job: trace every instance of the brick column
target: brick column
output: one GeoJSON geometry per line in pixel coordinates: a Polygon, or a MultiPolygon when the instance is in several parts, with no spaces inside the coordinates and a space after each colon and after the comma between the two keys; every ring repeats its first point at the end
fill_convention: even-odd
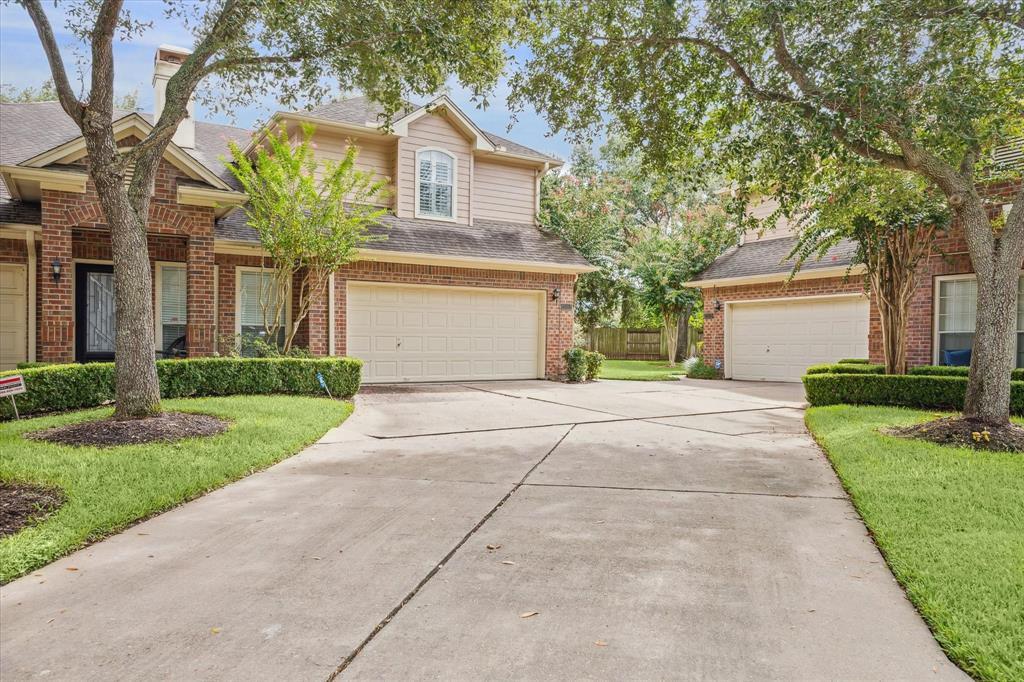
{"type": "Polygon", "coordinates": [[[43,190],[41,199],[42,223],[40,257],[40,272],[39,360],[46,362],[74,362],[74,302],[73,297],[74,265],[72,261],[72,233],[64,212],[65,193],[52,190],[43,190]],[[60,280],[55,281],[52,274],[52,265],[55,260],[60,262],[61,270],[60,280]]]}
{"type": "Polygon", "coordinates": [[[315,356],[329,356],[329,294],[326,288],[321,294],[312,296],[311,303],[305,323],[306,327],[306,343],[310,352],[315,356]]]}
{"type": "Polygon", "coordinates": [[[209,235],[193,235],[188,238],[187,257],[187,340],[189,357],[211,356],[215,348],[213,310],[214,312],[214,261],[213,238],[209,235]]]}

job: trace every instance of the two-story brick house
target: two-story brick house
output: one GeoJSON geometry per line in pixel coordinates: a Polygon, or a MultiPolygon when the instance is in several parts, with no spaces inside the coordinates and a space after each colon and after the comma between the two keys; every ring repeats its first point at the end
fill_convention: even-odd
{"type": "MultiPolygon", "coordinates": [[[[352,98],[302,112],[278,112],[269,125],[299,136],[303,122],[313,124],[316,154],[324,160],[343,156],[348,145],[358,146],[358,164],[386,179],[391,189],[379,230],[387,239],[366,244],[356,261],[335,273],[328,294],[315,302],[296,340],[317,355],[351,355],[365,360],[365,381],[375,382],[559,377],[563,353],[571,344],[575,277],[591,268],[569,245],[541,231],[536,224],[541,176],[561,161],[481,129],[446,97],[399,114],[388,131],[382,127],[377,106],[364,98],[352,98]]],[[[58,103],[0,104],[0,370],[22,361],[72,362],[112,358],[114,315],[110,237],[88,172],[84,140],[58,103]]],[[[155,331],[159,350],[186,348],[189,357],[211,355],[226,341],[263,325],[258,298],[263,259],[258,239],[241,208],[246,200],[226,164],[230,140],[254,150],[261,142],[252,131],[188,119],[180,125],[158,171],[150,215],[148,242],[154,277],[155,331]]],[[[154,79],[156,108],[162,105],[164,86],[182,58],[181,49],[163,45],[156,54],[154,79]]],[[[129,145],[150,131],[151,115],[122,111],[114,125],[118,144],[129,145]]]]}
{"type": "MultiPolygon", "coordinates": [[[[877,363],[884,362],[878,309],[864,292],[863,268],[851,265],[857,246],[845,240],[819,258],[807,261],[795,276],[791,276],[794,261],[788,258],[798,240],[793,226],[784,220],[768,233],[749,232],[688,285],[702,289],[704,305],[704,362],[718,367],[723,377],[750,380],[798,381],[808,365],[850,358],[867,358],[877,363]]],[[[973,269],[961,228],[955,224],[937,236],[931,256],[918,265],[908,324],[908,361],[909,365],[968,364],[975,326],[977,288],[973,269]]],[[[983,189],[993,213],[1008,210],[1022,183],[1018,180],[986,183],[983,189]]],[[[1024,271],[1018,289],[1016,367],[1024,367],[1024,271]]],[[[1011,168],[1024,168],[1024,152],[1018,144],[1000,149],[1001,163],[1011,168]]],[[[765,218],[779,206],[772,198],[753,197],[749,209],[754,218],[765,218]]]]}

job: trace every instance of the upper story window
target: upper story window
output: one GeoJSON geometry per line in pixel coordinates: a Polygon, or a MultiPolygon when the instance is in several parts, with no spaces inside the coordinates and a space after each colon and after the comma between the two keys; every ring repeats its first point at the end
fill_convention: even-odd
{"type": "Polygon", "coordinates": [[[451,219],[456,218],[455,205],[455,181],[456,159],[450,154],[440,150],[419,150],[416,155],[417,165],[417,193],[416,216],[451,219]]]}

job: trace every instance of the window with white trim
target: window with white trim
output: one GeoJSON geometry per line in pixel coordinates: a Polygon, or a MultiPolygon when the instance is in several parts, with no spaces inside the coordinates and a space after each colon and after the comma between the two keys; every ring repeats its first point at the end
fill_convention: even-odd
{"type": "Polygon", "coordinates": [[[186,267],[182,265],[171,265],[161,264],[159,268],[159,298],[160,308],[158,312],[158,339],[159,349],[166,354],[174,343],[186,335],[187,313],[187,284],[186,267]]]}
{"type": "MultiPolygon", "coordinates": [[[[276,299],[276,284],[272,272],[256,270],[238,270],[238,292],[236,306],[238,332],[243,339],[254,338],[267,339],[263,308],[260,302],[261,285],[268,302],[276,299]]],[[[284,342],[285,311],[281,312],[281,325],[276,342],[279,348],[284,342]]],[[[244,342],[242,346],[242,355],[252,354],[252,349],[244,342]]]]}
{"type": "Polygon", "coordinates": [[[438,150],[422,150],[417,153],[417,216],[455,218],[454,203],[455,158],[448,153],[438,150]]]}
{"type": "MultiPolygon", "coordinates": [[[[937,343],[936,360],[939,365],[969,363],[969,354],[960,352],[972,349],[975,329],[977,306],[977,283],[974,277],[939,280],[937,294],[938,299],[937,314],[937,343]]],[[[1016,336],[1016,367],[1024,367],[1024,277],[1018,281],[1018,294],[1016,336]]]]}

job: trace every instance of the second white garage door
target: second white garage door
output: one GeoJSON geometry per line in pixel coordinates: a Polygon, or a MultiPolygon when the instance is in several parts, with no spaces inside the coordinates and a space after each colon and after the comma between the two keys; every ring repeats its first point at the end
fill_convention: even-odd
{"type": "Polygon", "coordinates": [[[833,362],[845,358],[867,358],[868,302],[864,296],[849,297],[813,299],[788,299],[766,302],[731,304],[729,308],[729,327],[726,340],[730,351],[726,359],[728,375],[735,379],[785,381],[799,381],[808,365],[833,362]]]}
{"type": "Polygon", "coordinates": [[[363,381],[368,382],[452,381],[541,378],[543,346],[542,291],[510,291],[494,289],[367,284],[349,281],[347,289],[347,354],[364,360],[363,381]]]}

